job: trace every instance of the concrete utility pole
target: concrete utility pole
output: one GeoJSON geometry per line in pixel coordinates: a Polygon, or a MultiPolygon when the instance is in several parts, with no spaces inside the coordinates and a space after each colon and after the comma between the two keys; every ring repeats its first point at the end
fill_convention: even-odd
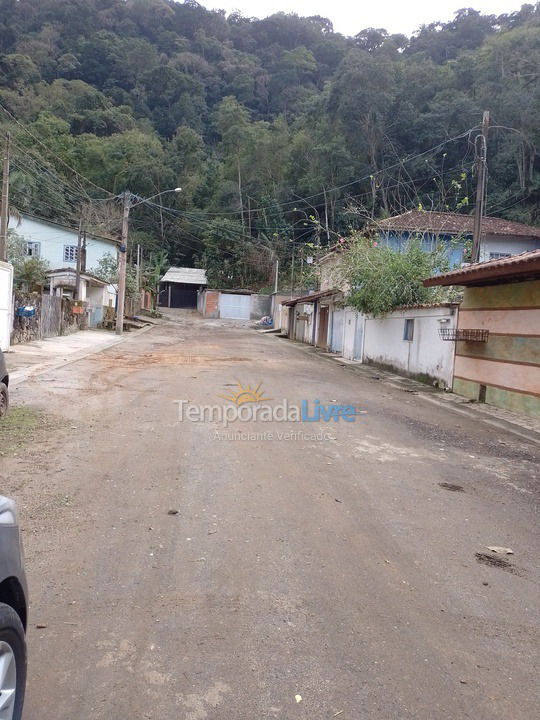
{"type": "Polygon", "coordinates": [[[10,161],[10,134],[7,133],[6,138],[4,155],[3,168],[2,191],[2,198],[0,216],[0,261],[7,261],[7,238],[9,214],[9,183],[10,161]]]}
{"type": "Polygon", "coordinates": [[[482,221],[484,213],[484,208],[486,191],[487,161],[487,152],[488,132],[490,120],[490,115],[489,111],[484,111],[483,115],[482,130],[482,134],[476,137],[480,140],[480,149],[476,148],[477,156],[476,160],[477,170],[477,185],[474,224],[472,254],[471,259],[472,263],[479,262],[482,232],[482,221]]]}
{"type": "Polygon", "coordinates": [[[125,298],[126,290],[126,275],[127,253],[128,231],[129,217],[131,194],[126,191],[123,195],[123,213],[121,235],[121,243],[119,251],[119,255],[118,272],[119,276],[118,285],[117,309],[116,328],[116,334],[122,335],[123,331],[125,298]]]}
{"type": "Polygon", "coordinates": [[[277,258],[275,261],[275,280],[274,291],[277,295],[278,290],[278,286],[279,266],[279,261],[277,258]]]}

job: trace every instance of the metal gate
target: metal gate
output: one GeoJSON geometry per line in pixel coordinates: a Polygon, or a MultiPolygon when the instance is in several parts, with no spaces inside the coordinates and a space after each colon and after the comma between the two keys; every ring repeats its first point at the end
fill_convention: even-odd
{"type": "Polygon", "coordinates": [[[243,295],[231,293],[221,293],[220,297],[219,306],[220,318],[239,319],[250,320],[250,295],[243,295]]]}
{"type": "Polygon", "coordinates": [[[341,353],[343,349],[344,314],[344,310],[334,310],[332,314],[331,349],[332,352],[341,353]]]}
{"type": "Polygon", "coordinates": [[[62,312],[62,298],[60,297],[47,295],[43,294],[41,300],[41,338],[55,337],[61,334],[62,312]]]}
{"type": "Polygon", "coordinates": [[[354,310],[345,310],[345,325],[344,336],[343,357],[352,360],[361,360],[363,340],[364,317],[354,310]]]}

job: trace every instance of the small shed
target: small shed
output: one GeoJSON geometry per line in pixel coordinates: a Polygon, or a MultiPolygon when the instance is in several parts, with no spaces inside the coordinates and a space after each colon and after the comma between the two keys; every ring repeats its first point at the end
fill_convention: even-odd
{"type": "Polygon", "coordinates": [[[205,269],[185,267],[171,267],[161,279],[158,301],[159,306],[171,308],[197,308],[198,291],[204,288],[208,284],[205,269]]]}

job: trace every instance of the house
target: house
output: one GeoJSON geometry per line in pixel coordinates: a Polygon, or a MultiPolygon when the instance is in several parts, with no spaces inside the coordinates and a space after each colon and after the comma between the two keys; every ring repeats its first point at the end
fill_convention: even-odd
{"type": "Polygon", "coordinates": [[[455,343],[453,391],[468,398],[534,417],[540,417],[540,249],[509,257],[472,264],[456,270],[426,279],[423,283],[427,286],[464,286],[464,298],[460,307],[457,326],[454,332],[441,332],[447,343],[455,343]]]}
{"type": "Polygon", "coordinates": [[[272,307],[272,296],[253,292],[249,290],[228,290],[204,289],[199,292],[197,304],[198,311],[206,318],[213,318],[247,320],[259,320],[263,317],[270,315],[272,307]]]}
{"type": "MultiPolygon", "coordinates": [[[[466,246],[473,238],[474,216],[455,213],[412,210],[399,215],[375,222],[375,230],[380,240],[387,243],[390,247],[398,249],[412,237],[420,236],[424,248],[429,252],[442,242],[448,246],[448,257],[452,267],[459,266],[464,260],[464,251],[466,246]]],[[[531,226],[521,223],[493,217],[484,217],[482,221],[482,236],[480,246],[480,261],[500,258],[540,248],[540,227],[531,226]]]]}
{"type": "Polygon", "coordinates": [[[116,289],[111,285],[90,273],[80,272],[78,294],[75,293],[77,274],[73,268],[62,268],[47,272],[50,294],[69,299],[76,299],[84,303],[84,311],[87,317],[88,327],[97,327],[102,323],[106,307],[114,307],[116,302],[116,289]]]}
{"type": "Polygon", "coordinates": [[[198,292],[207,285],[206,271],[204,269],[185,267],[171,267],[161,279],[158,299],[158,303],[161,307],[176,308],[197,308],[198,300],[198,292]]]}
{"type": "MultiPolygon", "coordinates": [[[[78,230],[52,221],[40,219],[30,215],[24,214],[17,220],[13,217],[9,225],[13,231],[24,239],[26,254],[30,257],[39,257],[47,262],[51,270],[62,268],[71,268],[76,269],[78,250],[78,230]]],[[[103,256],[109,254],[116,258],[119,245],[119,240],[86,233],[86,242],[82,243],[81,264],[81,269],[91,271],[95,269],[103,256]]]]}
{"type": "Polygon", "coordinates": [[[329,349],[329,334],[331,330],[330,322],[331,318],[331,307],[342,295],[340,290],[328,289],[297,298],[282,301],[282,328],[286,327],[289,338],[325,349],[329,349]],[[283,312],[288,316],[283,319],[283,312]]]}

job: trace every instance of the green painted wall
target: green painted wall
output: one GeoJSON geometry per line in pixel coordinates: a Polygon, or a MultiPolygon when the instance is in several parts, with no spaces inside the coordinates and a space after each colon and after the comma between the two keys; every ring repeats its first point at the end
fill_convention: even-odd
{"type": "MultiPolygon", "coordinates": [[[[522,393],[500,389],[488,385],[486,389],[486,403],[517,413],[536,418],[540,417],[540,398],[522,393]]],[[[476,401],[479,396],[480,384],[475,382],[454,378],[453,392],[476,401]]]]}
{"type": "Polygon", "coordinates": [[[490,335],[487,343],[473,343],[461,341],[457,343],[456,350],[456,354],[465,356],[497,360],[502,360],[524,362],[540,364],[540,337],[525,337],[527,336],[516,337],[501,335],[490,335]]]}
{"type": "Polygon", "coordinates": [[[540,280],[533,280],[524,282],[510,283],[498,285],[479,287],[466,287],[464,293],[464,299],[461,305],[462,309],[473,308],[522,307],[538,306],[540,309],[540,280]]]}

